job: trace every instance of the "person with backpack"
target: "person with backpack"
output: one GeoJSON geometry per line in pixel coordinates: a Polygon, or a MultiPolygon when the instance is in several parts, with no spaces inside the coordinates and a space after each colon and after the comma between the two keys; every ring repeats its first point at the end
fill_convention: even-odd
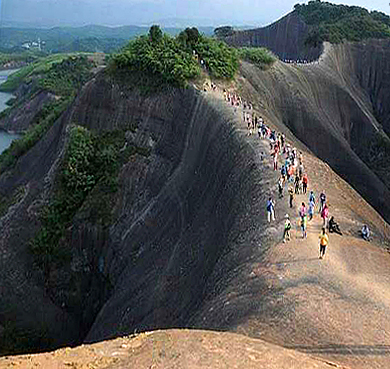
{"type": "Polygon", "coordinates": [[[329,210],[327,205],[326,202],[323,208],[321,213],[321,217],[323,220],[323,226],[325,229],[327,225],[327,221],[329,214],[329,210]]]}
{"type": "Polygon", "coordinates": [[[324,228],[322,228],[322,230],[319,236],[320,242],[320,254],[319,259],[323,259],[324,256],[326,251],[326,247],[327,247],[329,243],[329,239],[326,233],[326,229],[324,228]]]}
{"type": "Polygon", "coordinates": [[[290,232],[292,227],[290,219],[288,214],[286,214],[285,217],[286,220],[285,221],[284,231],[283,238],[283,243],[287,243],[286,242],[291,240],[291,237],[290,232]]]}
{"type": "Polygon", "coordinates": [[[269,198],[267,205],[267,209],[268,221],[270,224],[272,218],[273,221],[275,221],[275,206],[271,196],[269,198]]]}

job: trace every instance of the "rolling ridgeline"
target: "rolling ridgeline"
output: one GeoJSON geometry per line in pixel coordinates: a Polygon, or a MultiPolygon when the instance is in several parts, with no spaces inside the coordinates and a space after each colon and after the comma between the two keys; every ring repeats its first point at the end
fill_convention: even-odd
{"type": "MultiPolygon", "coordinates": [[[[25,352],[100,340],[144,330],[174,327],[190,327],[234,330],[254,313],[242,307],[230,315],[237,317],[229,321],[214,320],[208,325],[199,317],[203,307],[212,305],[215,318],[222,307],[213,304],[224,291],[236,269],[252,256],[242,248],[245,243],[261,244],[264,253],[272,242],[264,236],[266,227],[262,209],[269,192],[251,150],[235,127],[233,113],[219,102],[197,91],[191,83],[205,77],[206,71],[212,78],[226,80],[235,78],[244,96],[248,96],[266,119],[282,131],[288,129],[314,153],[325,161],[354,187],[389,221],[390,180],[386,167],[390,153],[390,114],[388,105],[390,90],[390,40],[375,40],[354,43],[326,44],[319,64],[297,66],[280,63],[264,49],[235,49],[216,39],[208,39],[191,28],[174,38],[165,35],[155,26],[148,35],[130,42],[120,53],[113,56],[106,70],[97,71],[86,57],[74,57],[26,72],[16,91],[17,100],[1,117],[0,126],[10,130],[17,121],[18,131],[27,133],[0,157],[0,194],[4,204],[0,221],[0,288],[0,344],[2,352],[25,352]],[[199,59],[204,60],[207,70],[201,69],[199,59]],[[253,207],[254,196],[259,207],[253,207]]],[[[306,43],[311,28],[297,10],[271,26],[260,30],[237,32],[227,38],[227,42],[244,46],[266,46],[278,55],[296,60],[319,57],[323,47],[306,43]]],[[[237,279],[231,287],[244,297],[246,280],[237,279]]]]}

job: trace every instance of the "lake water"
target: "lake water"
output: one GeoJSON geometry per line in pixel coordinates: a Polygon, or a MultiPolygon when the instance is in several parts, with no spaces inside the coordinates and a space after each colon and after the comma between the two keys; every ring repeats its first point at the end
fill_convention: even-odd
{"type": "MultiPolygon", "coordinates": [[[[1,153],[10,146],[13,140],[20,137],[19,135],[11,134],[8,133],[0,130],[0,153],[1,153]]],[[[13,97],[13,95],[9,93],[0,92],[0,112],[1,112],[7,108],[6,102],[11,98],[13,97]]],[[[7,77],[11,74],[15,72],[17,70],[6,70],[4,71],[0,71],[0,84],[1,84],[6,81],[7,77]]]]}

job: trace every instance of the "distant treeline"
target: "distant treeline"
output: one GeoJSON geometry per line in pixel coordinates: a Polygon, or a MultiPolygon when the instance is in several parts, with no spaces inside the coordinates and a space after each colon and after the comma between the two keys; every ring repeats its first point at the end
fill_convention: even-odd
{"type": "Polygon", "coordinates": [[[305,4],[299,4],[295,5],[295,11],[299,13],[310,27],[309,35],[306,41],[307,44],[316,46],[324,41],[328,41],[332,43],[339,43],[343,41],[359,41],[370,38],[376,38],[381,39],[386,38],[390,38],[390,17],[383,13],[376,11],[370,12],[366,9],[356,6],[336,5],[331,3],[315,0],[305,4]]]}
{"type": "MultiPolygon", "coordinates": [[[[93,25],[82,27],[57,27],[49,29],[21,28],[0,28],[0,50],[18,52],[23,50],[22,45],[29,42],[36,42],[39,38],[41,41],[41,50],[49,53],[72,52],[103,52],[108,53],[115,52],[126,44],[129,39],[133,39],[138,36],[148,33],[149,27],[126,26],[118,27],[109,27],[93,25]]],[[[183,29],[175,28],[167,28],[163,30],[169,34],[175,36],[183,29]]],[[[210,27],[205,27],[200,29],[201,32],[211,36],[213,29],[210,27]]]]}

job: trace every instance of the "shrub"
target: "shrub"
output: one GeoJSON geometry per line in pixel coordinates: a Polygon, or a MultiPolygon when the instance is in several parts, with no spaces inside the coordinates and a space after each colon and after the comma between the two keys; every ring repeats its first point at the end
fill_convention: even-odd
{"type": "Polygon", "coordinates": [[[234,78],[239,66],[239,60],[237,50],[228,46],[225,42],[203,36],[200,36],[197,45],[196,43],[195,49],[200,58],[203,59],[210,75],[216,78],[230,79],[234,78]]]}
{"type": "Polygon", "coordinates": [[[88,60],[86,56],[78,56],[76,57],[70,57],[59,63],[53,65],[50,69],[40,81],[39,86],[44,89],[53,92],[58,95],[66,96],[74,94],[83,84],[87,82],[90,77],[91,70],[93,63],[88,60]]]}
{"type": "Polygon", "coordinates": [[[101,225],[108,225],[110,221],[111,211],[110,203],[111,197],[118,189],[117,179],[120,168],[129,158],[133,154],[142,149],[129,146],[124,150],[122,150],[125,145],[125,131],[120,130],[99,135],[93,133],[81,126],[75,126],[70,129],[67,151],[60,171],[57,178],[56,188],[48,206],[42,212],[41,217],[42,227],[31,243],[31,250],[38,264],[47,275],[53,265],[67,263],[70,259],[70,250],[60,245],[66,231],[78,210],[88,201],[91,208],[91,220],[95,222],[101,221],[101,225]]]}
{"type": "Polygon", "coordinates": [[[264,48],[242,48],[240,49],[239,50],[239,54],[241,58],[242,59],[252,63],[258,66],[263,69],[273,64],[276,60],[276,59],[268,49],[264,48]]]}
{"type": "Polygon", "coordinates": [[[182,48],[179,42],[173,38],[167,35],[163,35],[162,39],[158,42],[152,42],[147,36],[141,36],[127,45],[120,54],[115,55],[112,60],[118,69],[124,69],[136,72],[142,72],[149,76],[157,78],[163,84],[172,84],[178,86],[185,86],[187,80],[197,77],[200,73],[200,68],[192,56],[182,48]]]}
{"type": "Polygon", "coordinates": [[[149,37],[145,36],[141,36],[135,40],[130,42],[121,52],[113,57],[112,60],[115,69],[131,71],[136,73],[139,72],[162,84],[167,84],[182,87],[186,86],[188,80],[195,79],[200,75],[201,71],[198,59],[193,55],[193,50],[204,61],[210,75],[216,78],[225,78],[229,79],[233,78],[238,68],[238,56],[236,50],[228,46],[223,42],[200,35],[196,28],[188,28],[175,38],[169,36],[165,34],[161,37],[157,36],[158,32],[156,28],[150,31],[149,37]]]}

